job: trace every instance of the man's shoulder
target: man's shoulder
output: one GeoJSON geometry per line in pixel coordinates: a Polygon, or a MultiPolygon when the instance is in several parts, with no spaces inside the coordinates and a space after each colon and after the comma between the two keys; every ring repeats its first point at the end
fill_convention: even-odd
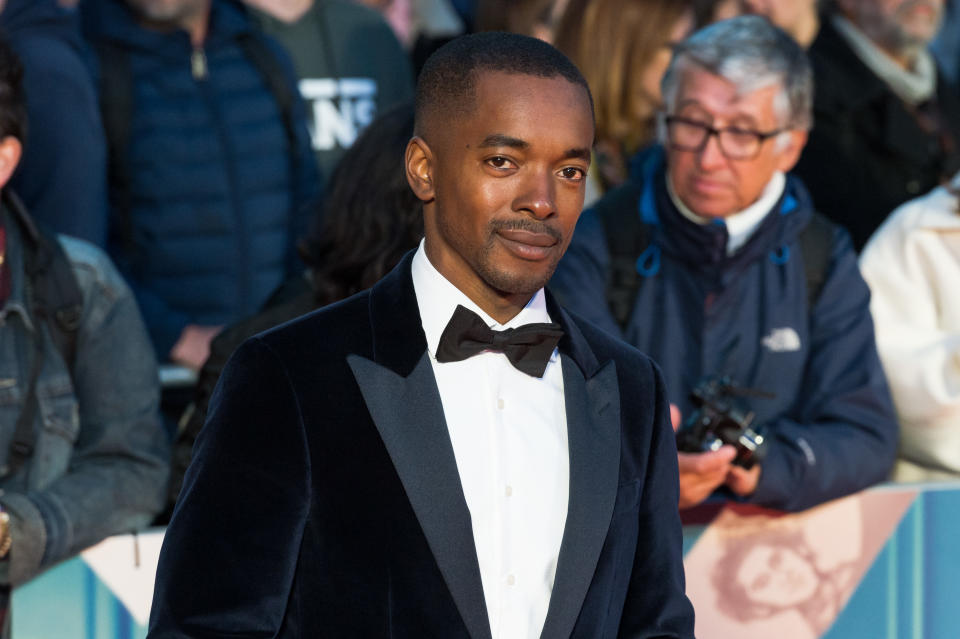
{"type": "Polygon", "coordinates": [[[120,274],[110,258],[102,249],[83,239],[65,235],[57,235],[56,239],[62,248],[64,254],[69,262],[86,305],[95,297],[112,302],[122,297],[131,295],[128,285],[120,274]]]}
{"type": "Polygon", "coordinates": [[[341,301],[328,305],[257,334],[253,337],[285,359],[289,357],[299,358],[308,355],[341,355],[366,352],[370,347],[372,341],[369,307],[369,291],[363,291],[341,301]]]}

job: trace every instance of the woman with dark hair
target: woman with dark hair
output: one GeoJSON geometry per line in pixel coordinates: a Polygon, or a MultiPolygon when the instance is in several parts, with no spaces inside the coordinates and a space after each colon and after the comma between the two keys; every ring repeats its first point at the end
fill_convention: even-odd
{"type": "Polygon", "coordinates": [[[385,112],[369,126],[342,158],[330,181],[331,189],[310,233],[299,243],[300,255],[308,267],[303,277],[286,283],[269,299],[260,313],[226,328],[212,342],[210,355],[199,374],[194,400],[181,417],[175,444],[169,495],[168,516],[179,492],[184,472],[190,461],[193,444],[205,420],[208,402],[222,370],[233,351],[248,337],[370,287],[397,264],[406,252],[416,247],[423,235],[421,204],[407,184],[403,162],[406,145],[413,134],[414,112],[412,103],[385,112]]]}
{"type": "Polygon", "coordinates": [[[413,133],[413,107],[405,105],[388,112],[371,124],[345,156],[334,173],[331,182],[332,188],[319,221],[299,245],[300,257],[308,265],[307,277],[310,282],[316,308],[344,298],[371,286],[390,270],[408,250],[415,248],[423,235],[421,204],[408,185],[403,165],[405,148],[413,133]]]}

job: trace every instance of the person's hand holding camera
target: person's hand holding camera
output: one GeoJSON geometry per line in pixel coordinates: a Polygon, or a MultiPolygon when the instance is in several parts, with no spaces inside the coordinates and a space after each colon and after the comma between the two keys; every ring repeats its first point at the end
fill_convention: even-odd
{"type": "MultiPolygon", "coordinates": [[[[679,480],[679,508],[683,509],[692,507],[704,501],[715,489],[724,484],[733,492],[740,496],[747,496],[755,490],[760,476],[760,465],[756,464],[748,470],[732,463],[736,456],[736,449],[730,445],[725,445],[715,451],[696,453],[678,452],[679,480]]],[[[682,416],[678,408],[671,404],[671,420],[675,432],[681,426],[682,416]]]]}
{"type": "Polygon", "coordinates": [[[761,472],[761,464],[755,464],[752,468],[748,469],[735,465],[731,465],[725,481],[726,486],[733,492],[739,496],[744,497],[750,495],[756,490],[761,472]]]}
{"type": "Polygon", "coordinates": [[[679,478],[679,505],[681,509],[692,507],[704,501],[712,492],[726,481],[733,467],[731,463],[736,455],[735,447],[728,445],[724,445],[719,450],[701,453],[688,453],[678,452],[679,478]]]}

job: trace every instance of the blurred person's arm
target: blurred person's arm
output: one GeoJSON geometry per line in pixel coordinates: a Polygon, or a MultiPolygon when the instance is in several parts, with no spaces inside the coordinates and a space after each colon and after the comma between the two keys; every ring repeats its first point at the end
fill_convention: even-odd
{"type": "MultiPolygon", "coordinates": [[[[22,583],[42,570],[113,534],[122,533],[147,525],[162,506],[168,473],[169,442],[158,418],[159,386],[151,346],[132,295],[104,254],[92,247],[69,239],[64,241],[84,297],[83,316],[77,338],[76,361],[72,378],[80,423],[65,472],[46,486],[25,493],[5,492],[0,501],[10,514],[13,545],[9,555],[8,580],[15,585],[22,583]]],[[[42,461],[39,450],[29,461],[31,475],[41,471],[33,466],[42,461]]]]}
{"type": "Polygon", "coordinates": [[[18,53],[24,61],[24,87],[29,117],[29,140],[18,168],[10,183],[11,188],[22,198],[35,218],[56,232],[82,238],[101,247],[106,246],[108,217],[107,200],[107,150],[94,84],[87,67],[68,42],[59,42],[48,36],[14,39],[18,53]]]}

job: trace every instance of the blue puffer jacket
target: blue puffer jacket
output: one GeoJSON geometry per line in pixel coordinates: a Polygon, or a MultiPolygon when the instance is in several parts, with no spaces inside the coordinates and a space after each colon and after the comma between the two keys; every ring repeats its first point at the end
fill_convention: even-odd
{"type": "Polygon", "coordinates": [[[808,308],[807,283],[798,236],[811,219],[812,206],[803,185],[789,176],[785,194],[743,247],[727,257],[727,229],[723,223],[698,226],[679,214],[666,193],[662,150],[656,149],[645,156],[634,209],[652,229],[638,295],[627,329],[622,332],[609,311],[605,295],[610,256],[601,220],[592,209],[583,213],[572,242],[550,285],[567,306],[652,356],[662,367],[671,401],[687,416],[694,410],[688,393],[704,375],[725,374],[742,386],[775,393],[773,399],[745,398],[768,437],[769,449],[752,503],[788,510],[797,510],[859,490],[885,478],[894,461],[898,430],[888,388],[877,355],[867,287],[860,274],[848,234],[836,228],[829,269],[813,308],[808,308]]]}
{"type": "MultiPolygon", "coordinates": [[[[294,249],[295,239],[305,230],[320,186],[301,102],[296,101],[297,150],[291,154],[280,109],[259,71],[245,56],[237,40],[255,29],[244,8],[231,0],[213,0],[209,30],[202,49],[206,72],[192,64],[200,59],[185,31],[161,32],[141,28],[123,0],[89,0],[83,4],[85,30],[91,41],[112,44],[125,50],[132,78],[132,117],[125,161],[131,182],[131,233],[126,233],[119,218],[115,190],[111,192],[113,211],[109,249],[135,292],[160,360],[164,360],[186,324],[218,325],[231,322],[256,311],[278,285],[299,266],[294,249]]],[[[298,96],[293,68],[279,44],[268,42],[282,64],[293,94],[298,96]]]]}

